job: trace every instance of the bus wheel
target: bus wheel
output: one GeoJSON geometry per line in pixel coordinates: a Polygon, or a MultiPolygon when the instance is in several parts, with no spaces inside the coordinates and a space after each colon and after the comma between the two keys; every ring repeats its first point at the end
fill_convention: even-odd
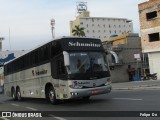
{"type": "Polygon", "coordinates": [[[13,88],[11,92],[12,94],[11,93],[13,100],[17,100],[15,89],[13,88]]]}
{"type": "Polygon", "coordinates": [[[87,96],[83,97],[83,100],[89,100],[90,98],[90,96],[87,96]]]}
{"type": "Polygon", "coordinates": [[[19,101],[21,101],[22,100],[20,88],[18,88],[16,92],[18,102],[19,101]]]}
{"type": "Polygon", "coordinates": [[[51,104],[57,104],[57,100],[55,95],[55,91],[53,87],[51,86],[49,89],[48,94],[48,98],[51,104]]]}

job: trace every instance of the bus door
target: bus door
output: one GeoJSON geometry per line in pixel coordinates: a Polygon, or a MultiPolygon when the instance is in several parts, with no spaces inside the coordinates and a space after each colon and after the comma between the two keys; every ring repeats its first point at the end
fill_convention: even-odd
{"type": "Polygon", "coordinates": [[[57,94],[60,94],[58,95],[60,98],[64,98],[65,95],[63,94],[66,94],[67,90],[66,91],[67,87],[67,74],[66,69],[64,65],[64,60],[63,56],[59,56],[55,58],[54,58],[51,63],[51,71],[53,79],[55,79],[54,82],[55,80],[54,86],[55,84],[57,94]]]}

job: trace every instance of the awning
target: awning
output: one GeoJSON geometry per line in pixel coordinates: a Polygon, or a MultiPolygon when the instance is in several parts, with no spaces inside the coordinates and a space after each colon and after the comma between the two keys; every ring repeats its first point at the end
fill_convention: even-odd
{"type": "Polygon", "coordinates": [[[115,60],[115,63],[119,63],[119,58],[116,52],[112,51],[108,51],[114,56],[115,60]]]}

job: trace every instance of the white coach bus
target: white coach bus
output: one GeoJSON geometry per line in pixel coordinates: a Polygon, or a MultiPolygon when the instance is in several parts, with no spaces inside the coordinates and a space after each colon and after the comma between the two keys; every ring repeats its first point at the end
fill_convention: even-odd
{"type": "Polygon", "coordinates": [[[4,90],[6,95],[11,96],[16,100],[20,100],[25,97],[34,98],[45,98],[49,100],[52,104],[56,104],[59,100],[77,98],[89,99],[91,96],[100,94],[111,93],[111,88],[110,73],[108,65],[106,61],[106,57],[105,52],[102,46],[100,39],[91,38],[69,37],[61,37],[63,38],[58,38],[40,46],[9,62],[4,65],[4,73],[5,77],[4,84],[4,90]]]}

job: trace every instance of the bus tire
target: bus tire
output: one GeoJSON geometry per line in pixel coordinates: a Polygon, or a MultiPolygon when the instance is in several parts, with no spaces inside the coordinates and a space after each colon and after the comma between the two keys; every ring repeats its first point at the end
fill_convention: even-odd
{"type": "Polygon", "coordinates": [[[13,100],[17,100],[16,92],[14,88],[12,88],[11,91],[11,95],[13,99],[13,100]]]}
{"type": "Polygon", "coordinates": [[[49,90],[48,91],[48,99],[51,104],[56,105],[58,103],[58,99],[57,101],[55,91],[53,86],[50,86],[49,90]]]}
{"type": "Polygon", "coordinates": [[[22,100],[20,88],[17,88],[16,92],[17,100],[20,101],[22,100]]]}

